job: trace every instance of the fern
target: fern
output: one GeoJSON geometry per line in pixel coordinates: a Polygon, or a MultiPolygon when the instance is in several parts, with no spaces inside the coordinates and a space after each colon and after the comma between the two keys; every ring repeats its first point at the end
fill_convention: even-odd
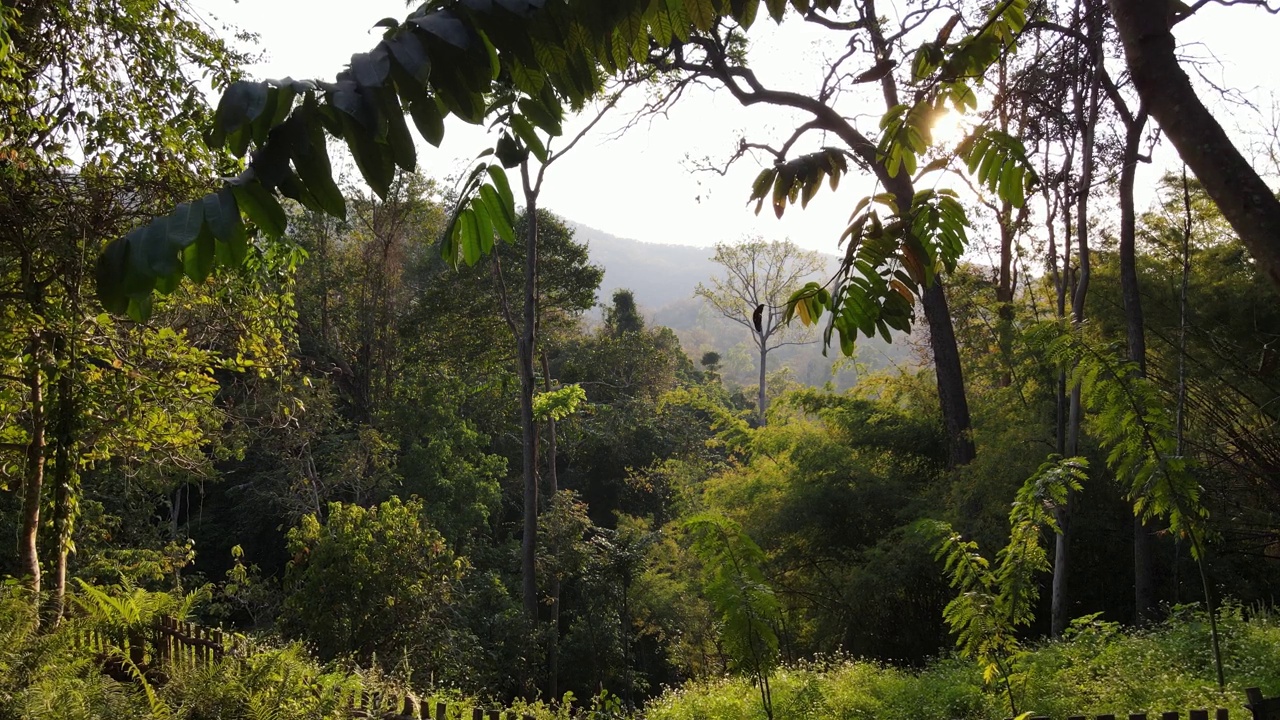
{"type": "Polygon", "coordinates": [[[1065,503],[1069,491],[1079,489],[1087,474],[1087,462],[1081,458],[1050,458],[1019,489],[1009,515],[1011,529],[1009,542],[997,555],[994,569],[975,543],[965,539],[942,521],[924,521],[922,529],[939,538],[936,557],[942,560],[951,585],[959,592],[944,608],[943,616],[955,635],[958,650],[981,663],[985,682],[989,684],[999,680],[1004,687],[1013,715],[1019,714],[1013,686],[1015,665],[1020,652],[1015,630],[1032,624],[1040,590],[1035,577],[1051,568],[1042,542],[1043,530],[1059,531],[1052,514],[1052,507],[1065,503]]]}
{"type": "Polygon", "coordinates": [[[1138,372],[1134,364],[1086,341],[1082,331],[1064,323],[1047,322],[1032,330],[1031,341],[1051,362],[1069,370],[1069,383],[1080,387],[1082,400],[1090,411],[1089,428],[1107,452],[1107,464],[1126,489],[1136,515],[1146,520],[1159,518],[1167,521],[1172,532],[1189,540],[1195,559],[1201,559],[1207,510],[1200,502],[1201,488],[1187,458],[1178,454],[1174,419],[1156,385],[1138,372]]]}
{"type": "Polygon", "coordinates": [[[773,718],[770,676],[778,661],[778,639],[771,622],[778,616],[780,606],[772,589],[765,580],[762,568],[765,560],[764,551],[733,521],[717,514],[703,513],[687,519],[684,524],[694,535],[694,551],[703,563],[704,591],[721,616],[722,639],[737,667],[750,673],[760,693],[763,710],[768,718],[773,718]]]}

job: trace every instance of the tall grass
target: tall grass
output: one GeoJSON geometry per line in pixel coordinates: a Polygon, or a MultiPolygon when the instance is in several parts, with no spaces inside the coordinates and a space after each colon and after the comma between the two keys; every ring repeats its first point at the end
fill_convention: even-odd
{"type": "MultiPolygon", "coordinates": [[[[1119,626],[1090,618],[1077,622],[1064,640],[1034,645],[1016,658],[1013,682],[1022,709],[1060,719],[1072,715],[1147,713],[1223,707],[1240,720],[1251,717],[1245,707],[1244,687],[1257,686],[1269,695],[1280,693],[1280,622],[1265,612],[1244,613],[1239,607],[1227,607],[1219,616],[1227,681],[1226,691],[1218,692],[1206,616],[1201,612],[1177,608],[1167,621],[1146,631],[1122,631],[1119,626]]],[[[779,670],[772,682],[776,720],[807,718],[885,720],[1000,720],[1008,715],[1008,704],[999,688],[983,686],[980,668],[973,662],[949,655],[916,672],[864,661],[841,659],[807,663],[779,670]]],[[[647,720],[741,720],[764,717],[749,679],[719,678],[692,683],[665,693],[646,707],[647,720]]]]}

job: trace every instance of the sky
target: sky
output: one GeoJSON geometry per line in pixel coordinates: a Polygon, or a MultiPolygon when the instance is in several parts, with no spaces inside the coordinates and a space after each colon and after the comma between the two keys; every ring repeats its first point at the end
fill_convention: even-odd
{"type": "MultiPolygon", "coordinates": [[[[708,246],[757,234],[769,239],[788,238],[807,248],[835,254],[852,205],[873,188],[869,180],[849,177],[836,192],[821,191],[805,210],[792,206],[779,221],[767,206],[758,217],[746,203],[752,180],[769,159],[746,157],[722,176],[698,167],[723,164],[742,139],[779,145],[798,123],[792,112],[771,108],[742,108],[728,93],[699,90],[682,99],[665,117],[648,118],[621,134],[644,98],[638,93],[625,98],[578,145],[549,167],[540,205],[576,222],[619,236],[648,242],[708,246]]],[[[291,77],[331,80],[354,53],[371,49],[382,31],[373,27],[381,17],[403,18],[409,10],[402,0],[369,0],[357,3],[333,0],[191,0],[191,7],[227,37],[231,27],[258,34],[259,40],[245,48],[263,55],[248,71],[256,79],[291,77]]],[[[1256,113],[1237,106],[1219,106],[1219,119],[1244,144],[1268,122],[1273,104],[1272,93],[1280,83],[1270,51],[1280,30],[1280,18],[1256,7],[1208,5],[1175,28],[1184,55],[1206,61],[1200,69],[1218,85],[1237,89],[1262,112],[1256,113]]],[[[820,85],[822,61],[838,49],[829,32],[794,19],[778,27],[763,19],[751,30],[750,64],[766,85],[812,92],[820,85]]],[[[479,152],[492,144],[483,130],[451,118],[440,150],[420,143],[420,171],[443,182],[466,173],[479,152]]],[[[1176,156],[1168,148],[1156,152],[1152,165],[1140,167],[1138,207],[1154,202],[1153,189],[1163,170],[1179,166],[1176,156]]],[[[874,130],[874,119],[884,106],[869,101],[860,126],[874,130]]],[[[566,139],[587,120],[566,123],[566,139]]]]}

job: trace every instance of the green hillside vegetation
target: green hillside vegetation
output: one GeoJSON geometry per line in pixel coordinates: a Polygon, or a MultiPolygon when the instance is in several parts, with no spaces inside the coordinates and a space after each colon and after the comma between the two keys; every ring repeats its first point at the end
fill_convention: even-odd
{"type": "Polygon", "coordinates": [[[968,720],[1226,708],[1242,720],[1245,687],[1280,696],[1280,304],[1280,204],[1184,84],[1169,28],[1197,11],[1144,0],[921,4],[902,17],[868,0],[441,0],[376,24],[376,39],[331,81],[244,78],[251,35],[225,42],[191,4],[160,0],[20,0],[0,8],[0,537],[0,720],[389,718],[378,698],[448,700],[447,720],[501,707],[542,720],[846,718],[968,720]],[[737,142],[736,162],[759,162],[748,196],[756,212],[800,213],[816,195],[850,191],[849,174],[875,179],[876,195],[848,198],[849,225],[831,229],[835,261],[765,237],[692,250],[597,236],[540,206],[567,153],[583,152],[567,113],[608,106],[620,86],[638,87],[653,114],[705,85],[744,105],[787,108],[795,127],[737,142]],[[827,37],[840,54],[797,57],[814,71],[759,78],[749,63],[760,24],[796,21],[827,37]],[[448,188],[420,165],[415,138],[440,146],[459,120],[493,131],[471,172],[448,188]],[[1149,204],[1135,202],[1135,166],[1167,135],[1194,172],[1163,175],[1149,204]],[[967,112],[966,140],[944,143],[934,125],[967,112]],[[970,262],[986,243],[991,266],[970,262]]]}

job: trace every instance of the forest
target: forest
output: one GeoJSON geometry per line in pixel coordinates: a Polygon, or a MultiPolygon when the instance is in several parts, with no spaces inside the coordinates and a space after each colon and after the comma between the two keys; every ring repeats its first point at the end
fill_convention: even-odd
{"type": "Polygon", "coordinates": [[[0,718],[425,718],[436,701],[450,720],[482,706],[542,719],[1010,718],[1222,708],[1245,719],[1245,687],[1280,696],[1280,402],[1280,209],[1275,127],[1228,135],[1221,117],[1234,92],[1189,78],[1175,34],[1201,12],[1256,20],[1264,2],[1137,0],[614,0],[435,0],[377,24],[379,37],[326,80],[248,78],[253,35],[216,28],[178,0],[5,0],[0,16],[0,528],[0,718]],[[780,238],[724,239],[708,252],[717,273],[685,299],[733,329],[688,348],[624,286],[601,293],[605,273],[567,219],[539,203],[562,158],[624,94],[661,115],[694,87],[712,87],[744,106],[786,107],[802,119],[772,137],[743,137],[729,162],[752,165],[744,212],[801,213],[815,196],[838,193],[852,215],[830,234],[833,261],[780,238]],[[834,37],[843,54],[812,57],[820,85],[772,86],[751,70],[753,33],[776,23],[809,23],[834,37]],[[817,380],[782,368],[791,346],[813,341],[854,364],[864,343],[890,344],[910,362],[817,380]],[[419,161],[420,142],[446,146],[459,123],[489,127],[491,144],[455,183],[419,161]],[[1177,155],[1155,188],[1134,188],[1138,165],[1177,155]],[[368,705],[372,698],[417,698],[419,710],[368,705]],[[961,120],[954,139],[939,130],[948,116],[961,120]]]}

